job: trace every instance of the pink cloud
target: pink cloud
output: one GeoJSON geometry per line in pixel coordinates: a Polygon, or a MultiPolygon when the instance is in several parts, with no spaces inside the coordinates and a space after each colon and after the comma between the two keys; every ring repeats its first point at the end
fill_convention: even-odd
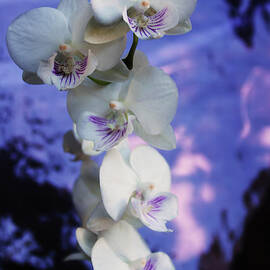
{"type": "Polygon", "coordinates": [[[178,196],[179,200],[179,216],[173,221],[176,227],[178,232],[174,248],[173,248],[177,261],[187,261],[197,256],[203,252],[206,248],[206,234],[204,230],[197,222],[192,212],[192,204],[195,199],[194,190],[194,186],[190,183],[183,183],[179,184],[173,184],[173,192],[178,196]]]}

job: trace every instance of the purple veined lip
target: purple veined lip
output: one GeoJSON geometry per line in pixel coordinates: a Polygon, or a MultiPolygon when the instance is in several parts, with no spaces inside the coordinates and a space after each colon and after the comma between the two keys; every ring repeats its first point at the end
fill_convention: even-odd
{"type": "Polygon", "coordinates": [[[166,201],[167,197],[163,195],[159,195],[161,196],[156,197],[153,199],[147,202],[147,203],[146,207],[150,209],[151,210],[147,211],[146,215],[155,220],[156,220],[155,214],[160,212],[164,201],[166,201]]]}
{"type": "Polygon", "coordinates": [[[163,195],[159,195],[161,196],[156,197],[153,199],[147,202],[148,207],[149,206],[152,206],[153,211],[160,211],[160,207],[161,208],[163,203],[167,198],[167,197],[163,195]]]}
{"type": "Polygon", "coordinates": [[[99,141],[95,146],[95,150],[98,151],[107,151],[113,147],[122,139],[127,135],[128,124],[128,120],[127,120],[121,125],[119,125],[116,119],[107,119],[102,117],[96,116],[89,116],[88,120],[94,125],[96,129],[95,130],[99,137],[99,141]]]}
{"type": "Polygon", "coordinates": [[[157,267],[157,261],[150,257],[147,261],[145,265],[143,270],[155,270],[157,267]]]}
{"type": "Polygon", "coordinates": [[[58,77],[60,77],[60,81],[61,87],[66,88],[72,87],[76,85],[79,79],[80,80],[82,75],[85,74],[87,68],[88,62],[88,56],[87,56],[81,60],[74,61],[71,55],[66,57],[68,58],[63,61],[64,62],[59,62],[55,59],[53,68],[52,73],[58,77]]]}
{"type": "MultiPolygon", "coordinates": [[[[142,38],[150,38],[153,36],[157,36],[161,30],[162,31],[166,26],[165,19],[167,18],[168,14],[168,8],[165,8],[160,11],[155,14],[155,15],[147,17],[147,22],[145,22],[145,26],[140,26],[140,25],[137,21],[136,17],[134,18],[128,17],[129,26],[134,33],[138,35],[142,38]]],[[[144,16],[143,13],[142,16],[144,16]]]]}

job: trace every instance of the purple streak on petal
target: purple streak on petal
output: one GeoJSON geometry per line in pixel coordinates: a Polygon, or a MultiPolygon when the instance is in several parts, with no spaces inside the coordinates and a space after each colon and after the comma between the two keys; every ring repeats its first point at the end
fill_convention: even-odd
{"type": "Polygon", "coordinates": [[[161,207],[162,207],[163,202],[167,199],[167,197],[162,195],[160,196],[159,196],[149,201],[148,200],[148,204],[147,202],[148,206],[152,206],[152,210],[149,212],[159,212],[161,207]]]}
{"type": "Polygon", "coordinates": [[[96,130],[95,130],[100,138],[100,143],[96,144],[95,147],[97,151],[102,150],[106,151],[108,150],[117,144],[122,138],[126,136],[128,126],[128,122],[127,121],[121,126],[117,125],[117,121],[113,119],[109,120],[108,119],[96,116],[91,116],[88,118],[90,122],[96,126],[96,130]],[[114,128],[109,127],[110,125],[114,127],[114,128]]]}
{"type": "Polygon", "coordinates": [[[154,259],[150,257],[147,261],[145,265],[143,270],[155,270],[157,267],[157,263],[155,259],[154,261],[154,259]]]}

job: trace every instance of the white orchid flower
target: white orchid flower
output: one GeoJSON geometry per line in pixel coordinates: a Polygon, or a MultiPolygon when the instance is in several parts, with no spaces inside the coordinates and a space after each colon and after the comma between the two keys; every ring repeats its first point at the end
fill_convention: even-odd
{"type": "Polygon", "coordinates": [[[190,31],[192,27],[189,19],[195,8],[197,0],[169,0],[165,1],[159,0],[92,0],[91,2],[96,18],[101,22],[105,24],[109,24],[117,22],[122,18],[129,26],[132,31],[141,39],[158,38],[162,37],[165,34],[182,34],[190,31]]]}
{"type": "Polygon", "coordinates": [[[109,70],[118,63],[125,48],[125,38],[123,37],[110,43],[97,45],[91,44],[84,42],[84,34],[87,23],[92,16],[92,11],[90,5],[87,0],[62,0],[57,9],[46,7],[36,8],[25,13],[20,16],[9,26],[7,34],[7,44],[10,55],[16,64],[24,71],[23,78],[30,83],[41,83],[40,78],[44,83],[54,85],[59,89],[68,89],[77,87],[88,76],[96,70],[109,70]]]}
{"type": "Polygon", "coordinates": [[[170,259],[167,254],[160,252],[156,253],[152,253],[136,230],[130,225],[124,221],[120,221],[107,231],[103,232],[95,244],[91,248],[88,255],[91,256],[92,263],[95,270],[108,270],[112,269],[125,270],[173,270],[175,269],[170,259]]]}
{"type": "Polygon", "coordinates": [[[169,166],[162,156],[154,149],[148,146],[141,146],[134,149],[131,153],[129,159],[129,165],[124,159],[121,154],[117,149],[113,149],[107,152],[100,169],[100,180],[101,192],[105,208],[110,216],[116,221],[127,216],[132,216],[140,220],[146,226],[153,230],[165,232],[170,231],[166,226],[167,221],[174,219],[177,215],[178,209],[178,201],[176,196],[170,193],[171,179],[169,166]]]}
{"type": "Polygon", "coordinates": [[[131,74],[129,80],[121,83],[113,83],[105,87],[96,85],[86,86],[82,85],[74,90],[69,92],[67,100],[67,105],[69,113],[73,121],[76,125],[76,132],[83,142],[84,148],[93,153],[99,153],[103,151],[107,151],[118,144],[135,130],[135,133],[154,146],[165,150],[169,150],[175,148],[175,136],[170,124],[176,112],[178,100],[178,91],[175,83],[169,76],[160,69],[150,66],[143,56],[139,52],[140,57],[135,57],[135,65],[134,70],[131,74]],[[142,62],[137,60],[142,58],[142,62]]]}

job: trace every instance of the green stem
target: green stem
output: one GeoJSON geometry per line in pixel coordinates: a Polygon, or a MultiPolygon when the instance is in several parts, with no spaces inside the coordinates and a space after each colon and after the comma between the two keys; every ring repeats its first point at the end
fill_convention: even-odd
{"type": "Polygon", "coordinates": [[[126,65],[129,70],[132,70],[133,68],[133,62],[135,53],[138,43],[138,38],[134,33],[133,35],[133,42],[129,52],[127,56],[123,61],[126,65]]]}
{"type": "Polygon", "coordinates": [[[88,78],[97,84],[102,86],[106,86],[110,84],[112,83],[110,82],[105,81],[97,79],[96,79],[90,76],[88,76],[88,78]]]}

